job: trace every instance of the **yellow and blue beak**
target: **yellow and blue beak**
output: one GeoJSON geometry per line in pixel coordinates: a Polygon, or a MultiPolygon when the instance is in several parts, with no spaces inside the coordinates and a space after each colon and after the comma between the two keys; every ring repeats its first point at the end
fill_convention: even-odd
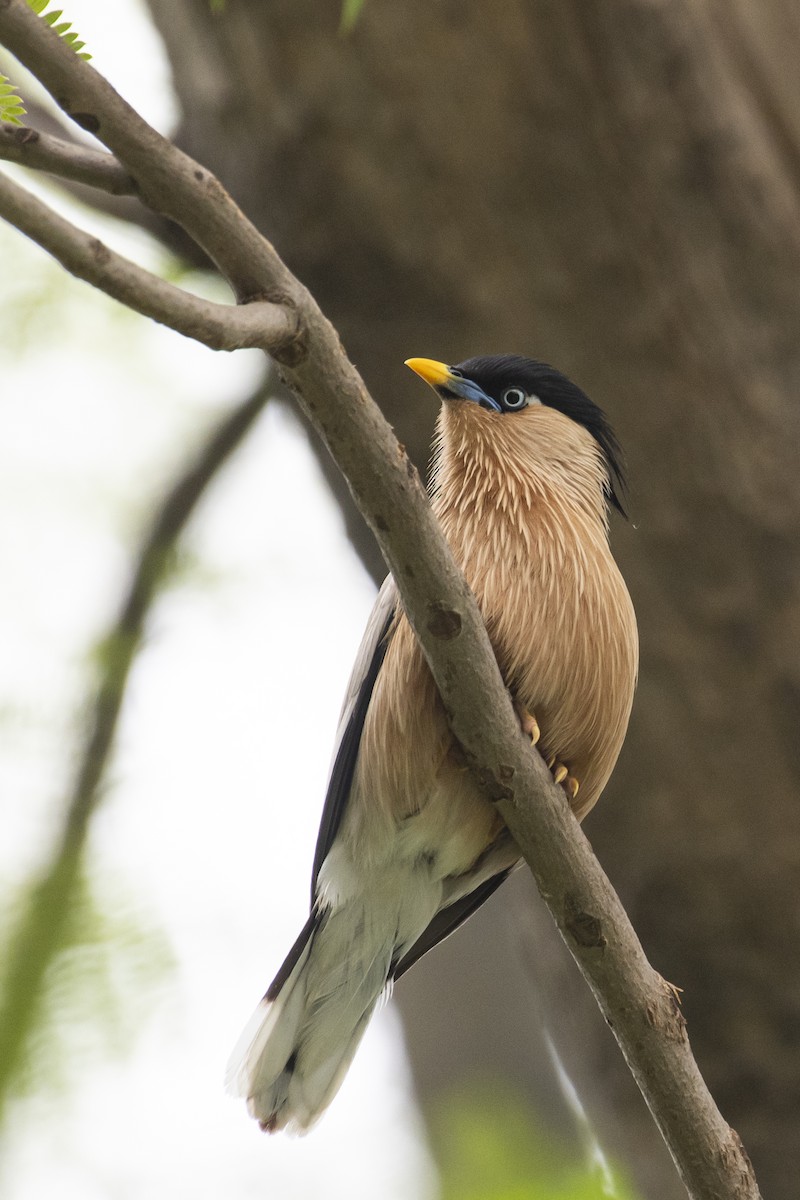
{"type": "Polygon", "coordinates": [[[502,412],[500,404],[490,396],[476,383],[462,375],[457,370],[437,361],[423,358],[410,358],[404,362],[409,367],[434,389],[442,399],[461,399],[473,402],[490,411],[502,412]]]}

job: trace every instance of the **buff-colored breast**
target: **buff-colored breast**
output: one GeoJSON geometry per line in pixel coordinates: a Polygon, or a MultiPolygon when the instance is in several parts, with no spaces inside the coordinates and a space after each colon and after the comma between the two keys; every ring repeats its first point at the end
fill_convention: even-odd
{"type": "MultiPolygon", "coordinates": [[[[590,433],[553,409],[537,406],[513,415],[490,414],[465,401],[445,404],[440,418],[434,484],[434,506],[456,558],[479,602],[502,673],[515,699],[536,716],[542,730],[540,749],[546,757],[555,755],[581,783],[573,809],[581,819],[595,803],[614,766],[625,735],[634,692],[638,659],[636,623],[629,595],[609,549],[603,488],[605,467],[590,433]]],[[[449,847],[442,874],[464,872],[497,836],[502,824],[460,765],[430,673],[406,619],[399,616],[366,719],[348,821],[366,859],[380,854],[388,832],[408,837],[413,853],[449,847]]]]}

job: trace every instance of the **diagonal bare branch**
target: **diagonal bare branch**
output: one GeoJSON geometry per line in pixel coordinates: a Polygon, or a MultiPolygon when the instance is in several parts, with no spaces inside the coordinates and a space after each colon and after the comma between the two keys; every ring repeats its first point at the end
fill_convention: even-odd
{"type": "Polygon", "coordinates": [[[31,12],[23,0],[0,0],[0,38],[51,92],[64,111],[97,135],[130,172],[145,203],[176,221],[207,251],[241,298],[265,297],[289,305],[297,314],[298,334],[274,350],[284,377],[336,459],[395,576],[407,612],[434,675],[454,732],[487,796],[496,804],[532,871],[546,903],[610,1025],[666,1141],[690,1195],[698,1200],[756,1200],[760,1192],[739,1138],[720,1115],[695,1063],[673,993],[650,965],[619,900],[544,763],[522,737],[477,606],[433,516],[420,480],[342,349],[338,336],[303,286],[288,271],[272,247],[244,217],[216,179],[149,127],[88,64],[79,61],[31,12]]]}
{"type": "Polygon", "coordinates": [[[169,572],[175,546],[212,481],[258,419],[271,393],[264,384],[250,398],[217,424],[189,466],[184,469],[165,495],[144,538],[120,612],[103,645],[98,686],[88,715],[86,740],[56,846],[23,911],[5,954],[0,1005],[0,1114],[9,1099],[29,1034],[34,1027],[45,974],[62,944],[62,931],[80,874],[90,821],[102,797],[101,785],[112,750],[132,664],[141,645],[149,613],[169,572]]]}
{"type": "Polygon", "coordinates": [[[296,336],[296,321],[293,312],[263,301],[238,306],[221,304],[195,296],[162,279],[113,251],[96,237],[82,231],[0,172],[0,215],[50,253],[69,271],[132,309],[214,349],[225,350],[253,347],[278,351],[296,336]]]}
{"type": "Polygon", "coordinates": [[[123,166],[112,155],[27,127],[0,123],[0,159],[53,174],[61,178],[105,191],[115,195],[131,195],[136,193],[135,183],[123,166]]]}

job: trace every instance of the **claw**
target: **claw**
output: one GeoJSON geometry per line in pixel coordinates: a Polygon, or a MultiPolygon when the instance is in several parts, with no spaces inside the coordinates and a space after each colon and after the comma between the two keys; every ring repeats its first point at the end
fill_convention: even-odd
{"type": "Polygon", "coordinates": [[[555,783],[563,785],[572,802],[574,801],[578,793],[580,785],[578,780],[570,774],[567,767],[557,759],[556,755],[552,755],[546,762],[548,769],[552,772],[555,783]]]}
{"type": "Polygon", "coordinates": [[[540,739],[541,731],[536,717],[532,714],[521,704],[515,704],[522,732],[530,737],[531,745],[536,745],[540,739]]]}
{"type": "Polygon", "coordinates": [[[671,995],[679,1007],[682,1003],[681,996],[683,989],[667,980],[664,977],[660,977],[665,988],[671,995]]]}

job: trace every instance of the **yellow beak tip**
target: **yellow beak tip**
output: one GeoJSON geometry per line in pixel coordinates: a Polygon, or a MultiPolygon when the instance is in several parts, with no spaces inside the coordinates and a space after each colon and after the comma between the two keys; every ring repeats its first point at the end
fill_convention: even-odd
{"type": "Polygon", "coordinates": [[[449,368],[445,364],[425,358],[410,358],[404,363],[431,386],[435,387],[445,385],[450,376],[449,368]]]}

